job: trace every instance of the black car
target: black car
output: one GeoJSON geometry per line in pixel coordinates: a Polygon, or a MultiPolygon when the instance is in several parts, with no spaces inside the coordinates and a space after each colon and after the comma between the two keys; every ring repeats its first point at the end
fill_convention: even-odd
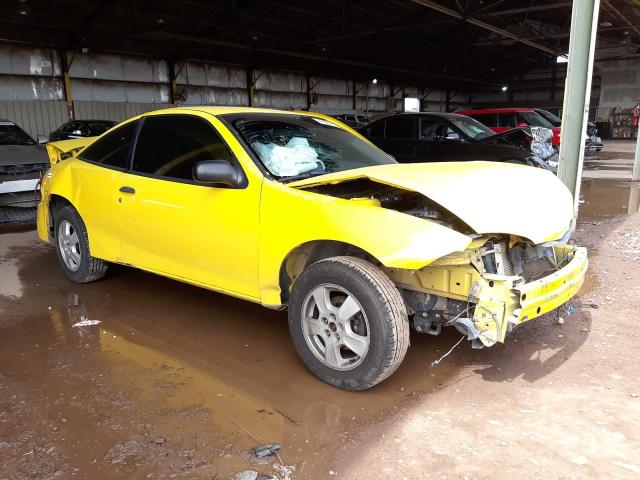
{"type": "Polygon", "coordinates": [[[498,134],[479,122],[467,116],[448,113],[425,112],[427,113],[407,113],[388,116],[375,121],[358,131],[386,152],[394,156],[398,162],[404,163],[487,160],[520,163],[554,170],[557,165],[557,153],[550,142],[554,134],[549,129],[538,127],[520,127],[498,134]]]}
{"type": "Polygon", "coordinates": [[[341,114],[332,116],[345,124],[355,129],[363,126],[369,123],[368,119],[365,115],[355,114],[341,114]]]}
{"type": "Polygon", "coordinates": [[[98,136],[115,126],[118,122],[106,120],[74,120],[66,123],[61,126],[56,130],[51,132],[49,136],[49,142],[55,141],[86,137],[98,136]]]}

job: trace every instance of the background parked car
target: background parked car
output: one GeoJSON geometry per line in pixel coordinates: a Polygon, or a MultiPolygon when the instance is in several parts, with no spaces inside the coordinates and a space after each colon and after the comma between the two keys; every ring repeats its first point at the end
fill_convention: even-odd
{"type": "Polygon", "coordinates": [[[98,136],[118,124],[118,122],[107,120],[76,120],[65,123],[56,130],[50,133],[49,137],[49,141],[55,141],[85,137],[98,136]]]}
{"type": "Polygon", "coordinates": [[[0,223],[35,221],[36,187],[42,175],[50,166],[46,152],[44,147],[40,145],[12,121],[0,119],[0,223]]]}
{"type": "Polygon", "coordinates": [[[551,134],[547,129],[547,138],[535,138],[531,128],[521,128],[498,134],[479,122],[462,114],[434,113],[416,113],[391,115],[375,121],[360,130],[362,134],[386,152],[393,155],[399,163],[461,161],[481,160],[514,162],[553,169],[553,162],[557,162],[557,154],[550,142],[551,134]],[[536,156],[532,149],[537,149],[536,156]]]}
{"type": "Polygon", "coordinates": [[[355,129],[359,128],[369,123],[369,119],[365,115],[355,114],[341,114],[332,116],[349,126],[355,129]]]}
{"type": "Polygon", "coordinates": [[[559,146],[560,142],[560,126],[556,127],[552,123],[530,108],[500,108],[496,109],[465,110],[457,112],[462,115],[467,115],[479,121],[487,126],[497,133],[501,133],[510,129],[519,127],[534,126],[543,127],[551,129],[553,133],[553,145],[559,146]]]}

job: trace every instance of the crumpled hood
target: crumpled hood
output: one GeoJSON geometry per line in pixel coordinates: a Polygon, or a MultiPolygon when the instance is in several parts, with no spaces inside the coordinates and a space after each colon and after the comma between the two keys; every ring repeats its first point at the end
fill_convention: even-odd
{"type": "Polygon", "coordinates": [[[537,244],[561,238],[568,230],[573,217],[573,202],[571,194],[564,184],[550,172],[543,169],[505,163],[481,162],[468,162],[394,164],[368,167],[324,175],[290,183],[289,186],[294,188],[325,184],[340,183],[347,180],[363,178],[404,189],[418,192],[451,212],[480,234],[498,233],[515,235],[526,238],[537,244]]]}
{"type": "Polygon", "coordinates": [[[33,145],[0,145],[0,166],[23,165],[38,163],[47,163],[48,159],[45,150],[45,148],[40,145],[35,144],[33,145]]]}

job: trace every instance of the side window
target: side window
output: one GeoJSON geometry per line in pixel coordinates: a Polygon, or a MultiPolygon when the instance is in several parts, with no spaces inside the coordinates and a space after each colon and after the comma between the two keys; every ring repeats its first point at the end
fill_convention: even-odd
{"type": "Polygon", "coordinates": [[[413,116],[404,115],[400,115],[395,117],[390,117],[385,120],[386,125],[385,130],[385,138],[411,139],[415,138],[415,122],[413,116]]]}
{"type": "Polygon", "coordinates": [[[157,115],[146,118],[138,138],[133,163],[133,171],[150,174],[157,176],[185,180],[193,180],[192,168],[197,162],[205,160],[225,160],[231,163],[235,160],[222,139],[211,124],[199,117],[187,115],[157,115]]]}
{"type": "Polygon", "coordinates": [[[60,130],[61,132],[68,133],[73,132],[76,128],[76,123],[74,122],[69,122],[61,127],[60,130]]]}
{"type": "Polygon", "coordinates": [[[498,115],[498,126],[505,128],[517,128],[517,119],[515,113],[502,113],[498,115]]]}
{"type": "Polygon", "coordinates": [[[437,140],[446,138],[449,133],[453,132],[446,121],[441,120],[434,118],[420,119],[420,139],[425,140],[437,140]]]}
{"type": "Polygon", "coordinates": [[[128,167],[129,150],[134,136],[138,122],[137,120],[123,125],[110,133],[100,138],[80,153],[79,158],[85,160],[96,162],[108,166],[125,169],[128,167]]]}
{"type": "Polygon", "coordinates": [[[374,138],[383,138],[384,136],[384,121],[379,121],[367,128],[367,133],[369,137],[374,138]]]}

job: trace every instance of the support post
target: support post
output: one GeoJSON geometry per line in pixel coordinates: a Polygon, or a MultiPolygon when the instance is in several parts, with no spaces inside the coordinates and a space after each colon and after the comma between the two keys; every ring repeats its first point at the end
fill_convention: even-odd
{"type": "Polygon", "coordinates": [[[75,116],[72,93],[70,75],[69,70],[74,58],[73,56],[69,57],[68,51],[60,51],[61,64],[63,73],[63,79],[65,98],[67,106],[69,120],[75,120],[75,116]]]}
{"type": "Polygon", "coordinates": [[[640,180],[640,121],[639,123],[638,132],[636,140],[636,145],[633,170],[632,177],[632,181],[636,181],[640,180]]]}
{"type": "Polygon", "coordinates": [[[357,103],[357,94],[356,87],[357,85],[355,80],[352,80],[352,108],[354,112],[355,113],[356,113],[357,103]]]}
{"type": "Polygon", "coordinates": [[[448,113],[450,109],[450,99],[451,101],[450,93],[449,89],[446,89],[445,94],[445,112],[447,112],[448,113]]]}
{"type": "Polygon", "coordinates": [[[556,92],[557,70],[557,64],[558,63],[554,62],[552,68],[551,90],[550,95],[550,100],[554,101],[555,99],[556,92]]]}
{"type": "Polygon", "coordinates": [[[170,87],[170,101],[172,105],[177,106],[177,93],[176,76],[175,63],[172,59],[168,64],[170,87]]]}
{"type": "Polygon", "coordinates": [[[254,76],[254,72],[252,68],[247,68],[246,73],[246,79],[248,99],[248,106],[251,107],[253,106],[254,88],[255,83],[254,76]]]}
{"type": "Polygon", "coordinates": [[[591,85],[600,0],[582,0],[573,2],[568,59],[561,129],[562,133],[558,173],[558,177],[564,182],[574,196],[574,219],[577,214],[579,203],[580,186],[584,157],[584,143],[583,136],[586,130],[591,92],[591,85]]]}

